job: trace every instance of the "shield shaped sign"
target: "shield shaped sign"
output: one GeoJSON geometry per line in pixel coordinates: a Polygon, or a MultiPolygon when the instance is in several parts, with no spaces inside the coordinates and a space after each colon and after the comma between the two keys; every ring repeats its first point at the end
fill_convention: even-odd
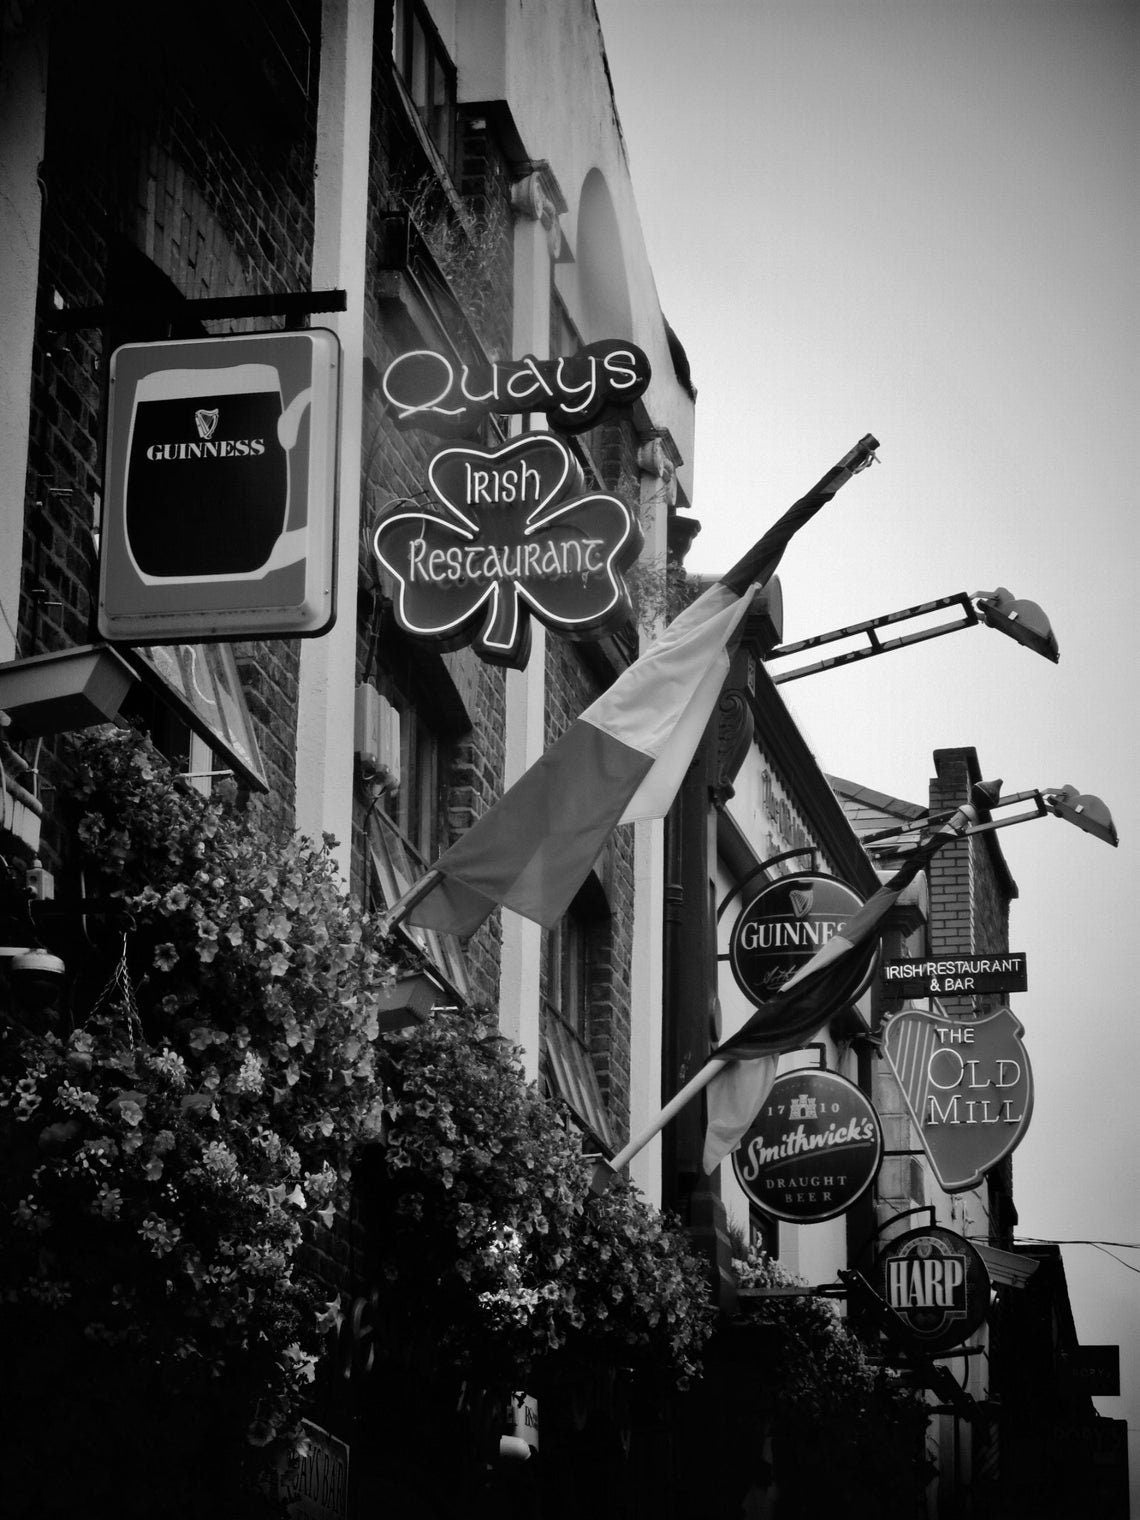
{"type": "Polygon", "coordinates": [[[893,1016],[884,1027],[884,1049],[939,1183],[950,1194],[977,1187],[988,1171],[1015,1148],[1028,1125],[1033,1103],[1032,1071],[1023,1042],[1023,1027],[1008,1007],[978,1020],[951,1018],[910,1007],[893,1016]]]}

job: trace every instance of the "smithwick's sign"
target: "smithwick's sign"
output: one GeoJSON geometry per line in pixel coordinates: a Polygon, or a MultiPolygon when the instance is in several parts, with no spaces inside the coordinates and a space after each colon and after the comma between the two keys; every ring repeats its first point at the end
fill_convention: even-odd
{"type": "Polygon", "coordinates": [[[955,1019],[915,1009],[905,1010],[889,1018],[883,1029],[883,1051],[895,1075],[940,1185],[951,1194],[978,1186],[988,1171],[1015,1148],[1026,1130],[1033,1108],[1033,1082],[1029,1059],[1023,1043],[1024,1028],[1007,1007],[977,1020],[955,1019]]]}
{"type": "Polygon", "coordinates": [[[1027,991],[1027,958],[1024,953],[1004,952],[999,954],[957,956],[938,959],[905,959],[883,960],[881,973],[885,994],[891,998],[908,998],[935,995],[978,995],[995,992],[1027,991]]]}
{"type": "Polygon", "coordinates": [[[446,650],[471,642],[485,661],[523,668],[529,655],[531,613],[554,631],[573,639],[597,638],[631,616],[625,574],[640,552],[642,537],[634,513],[616,496],[584,492],[582,472],[566,444],[551,433],[524,435],[494,450],[459,444],[440,451],[430,462],[428,476],[437,505],[419,510],[399,505],[380,522],[372,539],[376,557],[397,583],[394,605],[398,623],[406,632],[446,650]]]}
{"type": "MultiPolygon", "coordinates": [[[[731,932],[728,957],[737,986],[756,1006],[770,1000],[793,974],[845,927],[864,900],[847,884],[832,876],[810,873],[781,878],[763,887],[738,916],[731,932]]],[[[864,951],[850,955],[851,967],[834,982],[834,995],[828,1007],[814,1010],[811,1033],[822,1024],[831,1013],[857,999],[869,981],[878,958],[878,941],[872,941],[864,951]]]]}
{"type": "Polygon", "coordinates": [[[909,1232],[890,1242],[878,1256],[877,1273],[880,1295],[901,1321],[918,1348],[931,1356],[962,1345],[985,1320],[989,1310],[990,1280],[982,1257],[970,1242],[955,1233],[937,1226],[909,1232]]]}
{"type": "Polygon", "coordinates": [[[800,1223],[821,1222],[844,1213],[866,1190],[876,1177],[883,1154],[883,1134],[878,1116],[868,1097],[853,1083],[836,1073],[809,1069],[778,1075],[762,1108],[733,1154],[734,1172],[744,1192],[755,1204],[779,1219],[800,1223]]]}
{"type": "Polygon", "coordinates": [[[397,427],[418,427],[442,436],[467,436],[486,415],[546,413],[556,431],[572,434],[593,428],[613,406],[629,406],[645,392],[652,374],[647,356],[635,345],[621,340],[604,340],[587,345],[573,354],[542,362],[529,355],[518,361],[465,365],[433,350],[418,350],[399,356],[385,371],[381,386],[397,427]]]}
{"type": "Polygon", "coordinates": [[[100,633],[108,640],[155,644],[321,634],[331,626],[335,611],[335,495],[338,429],[339,344],[333,332],[315,330],[124,346],[111,358],[98,620],[100,633]]]}

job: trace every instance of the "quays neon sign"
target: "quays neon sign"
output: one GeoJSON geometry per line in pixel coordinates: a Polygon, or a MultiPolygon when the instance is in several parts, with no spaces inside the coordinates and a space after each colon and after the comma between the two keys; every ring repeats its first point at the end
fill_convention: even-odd
{"type": "Polygon", "coordinates": [[[378,561],[396,582],[394,606],[398,624],[409,634],[447,649],[471,642],[485,661],[523,668],[530,651],[530,615],[569,638],[596,638],[626,621],[631,611],[624,574],[639,555],[643,539],[632,511],[620,499],[601,493],[585,493],[581,470],[565,443],[551,434],[530,434],[490,451],[460,444],[440,451],[430,462],[428,476],[434,504],[423,508],[400,504],[379,523],[372,542],[378,561]]]}
{"type": "Polygon", "coordinates": [[[383,374],[382,391],[398,428],[418,427],[446,437],[467,435],[488,414],[545,413],[556,431],[572,434],[593,428],[611,407],[632,405],[645,391],[652,376],[648,358],[638,347],[625,341],[605,340],[587,345],[575,353],[544,362],[529,356],[517,361],[466,365],[432,350],[416,350],[398,357],[383,374]]]}

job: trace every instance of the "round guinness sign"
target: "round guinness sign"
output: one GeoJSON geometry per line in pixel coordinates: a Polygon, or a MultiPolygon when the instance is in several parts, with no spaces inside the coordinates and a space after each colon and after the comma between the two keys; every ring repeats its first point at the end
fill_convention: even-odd
{"type": "MultiPolygon", "coordinates": [[[[741,991],[757,1006],[774,998],[787,979],[844,928],[848,920],[864,901],[850,886],[835,877],[819,874],[800,874],[779,879],[762,888],[740,914],[730,935],[729,958],[733,975],[741,991]]],[[[870,980],[878,955],[877,938],[865,950],[851,954],[851,967],[836,980],[833,1006],[822,1011],[818,1023],[822,1024],[830,1012],[856,999],[870,980]]]]}
{"type": "Polygon", "coordinates": [[[878,1258],[879,1290],[885,1302],[899,1316],[921,1350],[929,1354],[944,1352],[960,1345],[985,1321],[989,1309],[990,1281],[984,1262],[975,1247],[963,1237],[939,1226],[912,1231],[889,1242],[878,1258]]]}
{"type": "Polygon", "coordinates": [[[880,1120],[871,1102],[857,1086],[839,1074],[807,1068],[778,1076],[761,1110],[733,1155],[733,1169],[743,1190],[754,1203],[777,1218],[797,1223],[819,1222],[842,1214],[872,1184],[884,1152],[880,1120]]]}

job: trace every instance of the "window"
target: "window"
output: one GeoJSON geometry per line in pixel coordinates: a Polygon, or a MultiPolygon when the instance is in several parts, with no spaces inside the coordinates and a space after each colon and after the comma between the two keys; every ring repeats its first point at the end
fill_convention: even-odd
{"type": "Polygon", "coordinates": [[[581,914],[572,910],[547,934],[547,1003],[584,1045],[588,1047],[589,1031],[589,989],[588,978],[590,933],[588,924],[581,914]]]}
{"type": "MultiPolygon", "coordinates": [[[[391,907],[419,880],[428,868],[428,863],[410,844],[392,820],[377,808],[369,816],[368,843],[373,879],[384,907],[391,907]]],[[[442,976],[463,1002],[467,1000],[470,989],[463,952],[457,937],[401,922],[394,931],[416,946],[442,976]]]]}
{"type": "Polygon", "coordinates": [[[456,105],[456,70],[421,0],[396,0],[393,55],[396,67],[406,87],[427,135],[436,148],[449,172],[453,166],[456,105]]]}
{"type": "Polygon", "coordinates": [[[415,706],[405,706],[400,713],[400,784],[398,790],[386,799],[385,809],[422,860],[433,861],[440,852],[442,811],[440,739],[415,706]]]}
{"type": "Polygon", "coordinates": [[[542,1010],[542,1027],[546,1072],[550,1089],[568,1105],[592,1146],[614,1151],[609,1118],[590,1052],[591,974],[599,969],[608,947],[608,906],[599,880],[593,872],[566,915],[546,934],[542,1010]]]}
{"type": "MultiPolygon", "coordinates": [[[[420,661],[398,636],[383,638],[387,668],[379,679],[388,703],[398,711],[400,750],[399,787],[368,803],[366,822],[373,881],[384,907],[391,908],[428,869],[443,849],[447,775],[453,747],[470,727],[468,714],[439,661],[420,661]]],[[[467,999],[469,984],[463,952],[457,937],[400,923],[397,932],[416,945],[462,999],[467,999]]]]}
{"type": "Polygon", "coordinates": [[[753,1250],[761,1251],[774,1261],[779,1257],[780,1245],[780,1229],[778,1220],[756,1208],[750,1206],[749,1217],[749,1244],[753,1250]]]}
{"type": "Polygon", "coordinates": [[[135,697],[133,712],[139,726],[147,728],[159,749],[168,757],[186,765],[191,775],[206,781],[213,766],[213,754],[259,792],[269,790],[262,758],[230,644],[140,646],[124,652],[142,677],[144,692],[135,697]],[[147,701],[147,692],[156,700],[147,701]]]}

